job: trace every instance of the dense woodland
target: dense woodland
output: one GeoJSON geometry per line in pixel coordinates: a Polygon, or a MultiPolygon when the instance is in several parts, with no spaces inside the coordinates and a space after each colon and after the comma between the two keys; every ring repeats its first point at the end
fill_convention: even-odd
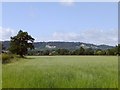
{"type": "MultiPolygon", "coordinates": [[[[119,46],[114,47],[109,49],[98,49],[88,48],[80,47],[77,49],[73,49],[59,48],[50,49],[46,48],[42,49],[44,48],[39,49],[38,47],[36,50],[36,48],[32,50],[28,49],[28,53],[25,55],[116,55],[120,54],[120,52],[117,51],[120,51],[120,43],[119,46]]],[[[6,45],[2,44],[2,50],[5,51],[9,50],[8,45],[7,48],[5,46],[7,45],[5,44],[6,45]]]]}
{"type": "MultiPolygon", "coordinates": [[[[120,56],[120,51],[119,53],[120,49],[120,43],[118,46],[107,49],[98,49],[88,48],[80,47],[77,49],[73,49],[59,48],[50,49],[46,48],[42,49],[44,48],[38,49],[40,48],[31,49],[33,50],[28,49],[28,51],[26,55],[118,55],[119,54],[120,56]]],[[[8,51],[9,50],[8,45],[6,49],[6,46],[5,48],[6,44],[4,45],[3,43],[2,46],[2,50],[4,51],[8,51]]]]}
{"type": "Polygon", "coordinates": [[[75,50],[63,49],[54,49],[40,50],[29,50],[27,55],[120,55],[120,51],[119,53],[120,49],[120,45],[115,47],[114,48],[105,50],[99,49],[94,49],[90,48],[86,49],[82,47],[80,47],[80,48],[75,50]]]}

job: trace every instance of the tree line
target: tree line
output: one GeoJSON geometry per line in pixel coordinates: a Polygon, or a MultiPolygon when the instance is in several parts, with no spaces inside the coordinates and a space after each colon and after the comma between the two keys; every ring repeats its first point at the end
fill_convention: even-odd
{"type": "MultiPolygon", "coordinates": [[[[105,50],[99,49],[94,49],[90,48],[84,49],[86,48],[80,47],[80,48],[75,50],[63,49],[62,48],[58,49],[54,49],[50,50],[52,49],[48,50],[50,49],[44,50],[35,50],[34,47],[33,43],[35,39],[30,35],[26,32],[23,32],[21,29],[16,36],[12,37],[11,36],[10,45],[9,49],[8,49],[11,53],[21,55],[19,56],[24,57],[24,55],[120,55],[120,44],[114,48],[105,50]]],[[[3,50],[5,47],[1,45],[3,50]]]]}
{"type": "Polygon", "coordinates": [[[97,49],[96,50],[91,48],[86,49],[82,47],[80,47],[80,48],[75,50],[61,49],[56,49],[48,50],[50,49],[44,50],[29,50],[27,55],[120,55],[120,52],[117,50],[120,50],[120,45],[119,45],[114,48],[105,50],[97,49]]]}

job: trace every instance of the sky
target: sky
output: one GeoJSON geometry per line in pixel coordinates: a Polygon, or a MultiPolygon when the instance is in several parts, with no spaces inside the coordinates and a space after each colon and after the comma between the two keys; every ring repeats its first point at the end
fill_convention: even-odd
{"type": "Polygon", "coordinates": [[[117,45],[118,41],[118,3],[116,2],[74,2],[70,1],[72,2],[10,2],[6,2],[2,3],[2,23],[0,23],[0,34],[2,34],[2,40],[10,40],[10,36],[15,36],[20,29],[24,31],[27,31],[31,36],[35,38],[35,41],[61,41],[78,42],[91,43],[99,45],[102,44],[113,45],[117,45]]]}

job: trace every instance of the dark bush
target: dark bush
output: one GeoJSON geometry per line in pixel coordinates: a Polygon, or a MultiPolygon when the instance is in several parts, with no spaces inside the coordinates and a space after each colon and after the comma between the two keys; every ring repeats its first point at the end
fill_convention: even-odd
{"type": "Polygon", "coordinates": [[[12,58],[13,60],[14,56],[11,54],[2,54],[2,63],[7,63],[11,61],[12,58]]]}

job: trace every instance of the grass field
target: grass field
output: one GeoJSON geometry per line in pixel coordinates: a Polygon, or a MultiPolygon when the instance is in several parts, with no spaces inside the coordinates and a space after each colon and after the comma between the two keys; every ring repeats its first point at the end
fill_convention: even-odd
{"type": "Polygon", "coordinates": [[[0,89],[2,89],[2,65],[1,54],[0,57],[0,89]]]}
{"type": "Polygon", "coordinates": [[[116,56],[29,56],[28,58],[23,60],[23,59],[13,63],[5,64],[2,65],[3,77],[3,81],[2,82],[3,88],[117,88],[118,86],[118,57],[116,56]]]}

